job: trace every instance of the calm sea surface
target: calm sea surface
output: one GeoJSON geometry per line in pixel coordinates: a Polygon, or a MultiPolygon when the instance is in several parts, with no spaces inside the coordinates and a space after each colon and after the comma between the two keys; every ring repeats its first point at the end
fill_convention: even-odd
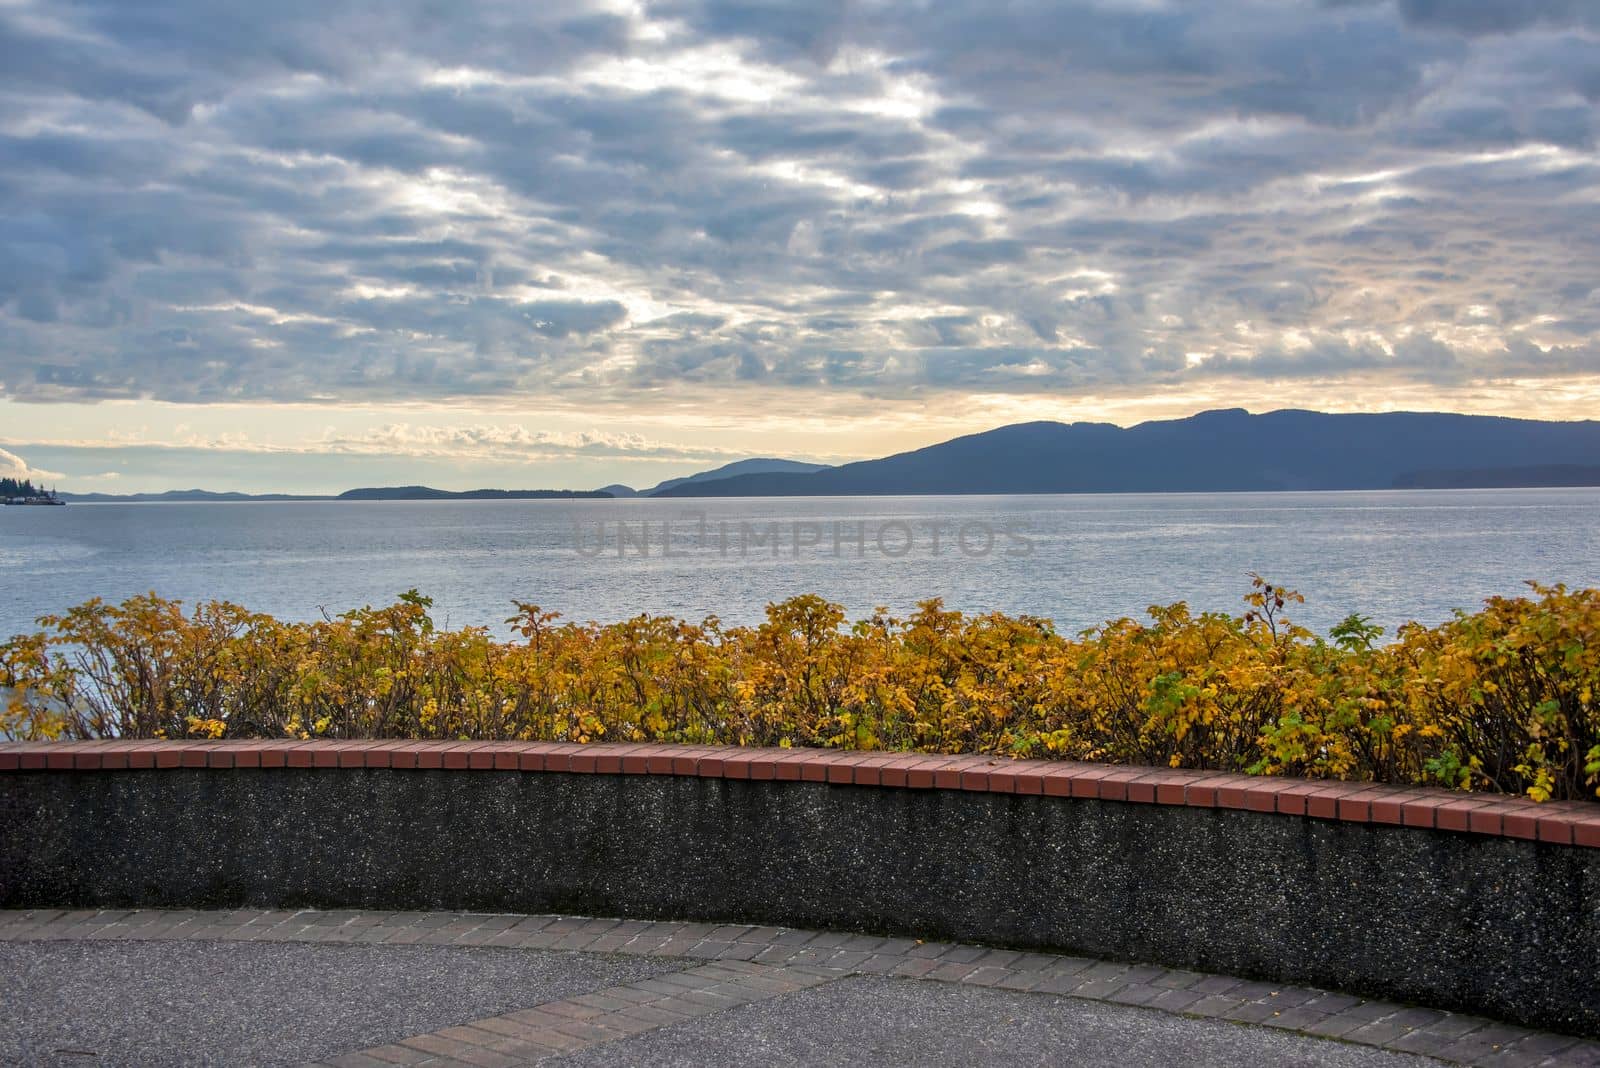
{"type": "Polygon", "coordinates": [[[1600,587],[1600,489],[1261,494],[707,500],[178,504],[112,504],[0,509],[0,635],[32,629],[34,617],[96,597],[118,599],[149,590],[188,601],[225,598],[290,619],[384,602],[412,586],[434,598],[439,623],[502,627],[516,598],[572,618],[611,621],[644,612],[756,622],[769,601],[804,592],[819,592],[860,616],[880,604],[901,612],[934,595],[963,610],[1041,614],[1072,630],[1180,598],[1197,607],[1237,611],[1251,570],[1301,590],[1309,600],[1295,618],[1321,630],[1351,611],[1363,611],[1390,628],[1408,619],[1436,622],[1491,595],[1520,593],[1525,579],[1600,587]]]}

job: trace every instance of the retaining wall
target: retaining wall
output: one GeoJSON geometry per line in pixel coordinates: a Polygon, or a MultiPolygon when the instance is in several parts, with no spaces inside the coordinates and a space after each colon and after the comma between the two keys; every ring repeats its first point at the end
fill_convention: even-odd
{"type": "Polygon", "coordinates": [[[101,742],[0,746],[0,906],[346,907],[572,913],[838,928],[1049,949],[1327,987],[1583,1034],[1600,1034],[1600,804],[1546,804],[1433,791],[1078,764],[823,751],[502,743],[101,742]]]}

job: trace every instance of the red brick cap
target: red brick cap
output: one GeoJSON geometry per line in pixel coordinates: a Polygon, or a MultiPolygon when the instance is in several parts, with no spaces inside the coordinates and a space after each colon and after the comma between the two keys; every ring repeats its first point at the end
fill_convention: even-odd
{"type": "Polygon", "coordinates": [[[497,771],[686,776],[793,781],[860,786],[1028,794],[1129,803],[1214,808],[1525,839],[1560,845],[1600,848],[1600,804],[1587,802],[1535,803],[1526,799],[1415,788],[1056,761],[1015,760],[993,756],[643,744],[338,740],[152,741],[105,740],[88,742],[0,742],[0,773],[279,768],[497,771]]]}

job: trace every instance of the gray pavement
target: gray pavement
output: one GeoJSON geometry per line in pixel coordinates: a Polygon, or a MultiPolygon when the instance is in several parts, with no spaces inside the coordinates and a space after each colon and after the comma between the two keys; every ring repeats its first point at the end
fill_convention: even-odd
{"type": "Polygon", "coordinates": [[[724,924],[485,914],[242,910],[232,912],[43,910],[0,913],[0,1063],[32,1065],[272,1065],[312,1061],[337,1068],[381,1068],[396,1064],[506,1068],[533,1063],[710,1065],[839,1064],[1391,1065],[1600,1066],[1600,1043],[1516,1027],[1469,1015],[1398,1005],[1335,992],[1144,965],[858,934],[724,924]]]}
{"type": "Polygon", "coordinates": [[[616,1068],[645,1064],[667,1068],[723,1068],[778,1065],[873,1065],[888,1068],[979,1064],[997,1066],[1115,1065],[1124,1068],[1215,1065],[1242,1068],[1423,1068],[1443,1062],[1261,1027],[1197,1020],[1153,1010],[1062,997],[876,977],[858,977],[735,1008],[687,1023],[675,1024],[568,1055],[555,1062],[573,1068],[616,1068]]]}
{"type": "Polygon", "coordinates": [[[297,1064],[389,1042],[495,1014],[562,999],[682,967],[671,960],[465,947],[130,941],[0,943],[0,1064],[85,1066],[244,1065],[297,1064]]]}

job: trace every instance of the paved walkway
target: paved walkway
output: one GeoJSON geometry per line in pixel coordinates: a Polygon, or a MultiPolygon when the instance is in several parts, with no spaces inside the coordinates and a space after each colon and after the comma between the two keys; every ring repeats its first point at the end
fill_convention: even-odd
{"type": "Polygon", "coordinates": [[[515,915],[247,910],[234,912],[148,911],[0,912],[0,1063],[57,1065],[318,1064],[357,1068],[410,1064],[491,1068],[539,1062],[572,1065],[957,1064],[1282,1065],[1600,1065],[1600,1045],[1461,1015],[1370,1001],[1328,992],[1160,968],[950,944],[762,927],[515,915]]]}

